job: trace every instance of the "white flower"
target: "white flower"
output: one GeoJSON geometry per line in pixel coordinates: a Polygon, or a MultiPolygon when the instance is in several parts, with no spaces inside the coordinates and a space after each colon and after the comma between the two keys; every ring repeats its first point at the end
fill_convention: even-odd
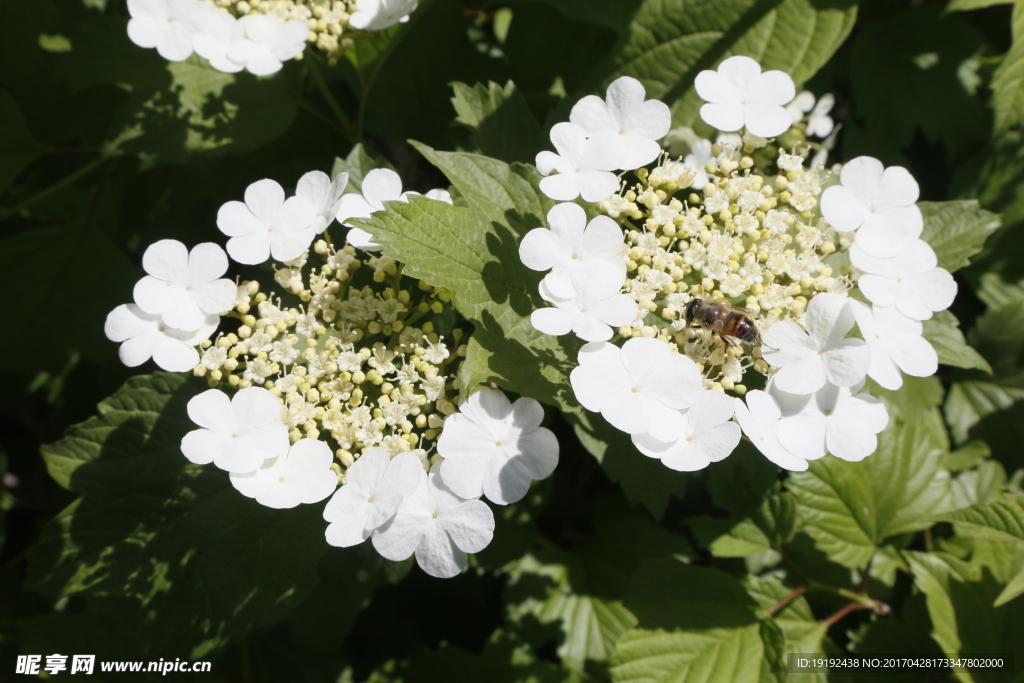
{"type": "Polygon", "coordinates": [[[588,140],[582,127],[570,122],[561,122],[551,128],[550,138],[558,153],[543,150],[537,154],[536,165],[541,174],[547,176],[540,181],[540,190],[549,197],[561,201],[570,201],[582,195],[584,201],[599,202],[616,193],[619,188],[619,178],[600,162],[600,148],[594,140],[588,140]],[[557,175],[549,175],[556,170],[557,175]]]}
{"type": "Polygon", "coordinates": [[[203,21],[200,31],[193,36],[192,43],[195,52],[208,60],[213,68],[226,73],[236,73],[243,69],[245,65],[231,60],[228,56],[231,46],[245,39],[245,27],[232,15],[226,12],[215,12],[203,21]]]}
{"type": "MultiPolygon", "coordinates": [[[[391,169],[375,169],[368,172],[362,181],[362,193],[348,193],[343,196],[336,217],[339,223],[347,225],[346,221],[351,218],[369,218],[373,212],[384,210],[384,201],[407,201],[407,195],[403,194],[401,178],[391,169]]],[[[346,238],[347,242],[357,248],[367,250],[380,249],[380,245],[373,242],[372,236],[363,229],[352,227],[346,238]]]]}
{"type": "Polygon", "coordinates": [[[854,316],[871,353],[871,359],[868,375],[884,388],[891,390],[899,389],[903,382],[900,370],[912,376],[927,377],[936,373],[938,365],[937,351],[922,337],[923,329],[921,322],[906,317],[893,308],[869,307],[859,302],[852,302],[854,316]]]}
{"type": "Polygon", "coordinates": [[[587,343],[579,351],[579,365],[571,372],[570,379],[576,398],[588,410],[601,413],[612,426],[630,434],[649,434],[658,441],[672,442],[682,434],[684,423],[679,410],[690,407],[696,399],[701,385],[701,377],[696,365],[687,356],[671,353],[668,343],[655,338],[634,337],[625,342],[621,348],[607,342],[587,343]]]}
{"type": "Polygon", "coordinates": [[[555,306],[535,310],[531,316],[531,322],[535,329],[549,335],[560,336],[572,331],[580,338],[588,342],[607,341],[614,334],[612,329],[629,324],[637,317],[639,311],[636,301],[628,295],[620,293],[622,282],[618,269],[606,262],[594,259],[588,267],[575,269],[572,276],[572,284],[578,295],[570,299],[560,299],[552,294],[543,280],[540,285],[540,295],[555,306]]]}
{"type": "Polygon", "coordinates": [[[753,59],[743,56],[734,56],[723,61],[716,71],[705,70],[698,74],[695,80],[696,93],[708,103],[701,107],[700,114],[704,121],[721,131],[737,131],[745,127],[750,133],[766,138],[778,136],[788,130],[793,120],[784,107],[795,97],[795,87],[791,77],[782,71],[775,70],[762,73],[760,65],[753,59]]]}
{"type": "Polygon", "coordinates": [[[446,485],[455,493],[464,498],[478,498],[483,495],[493,502],[503,505],[516,502],[525,496],[532,480],[540,480],[550,475],[558,461],[558,443],[552,431],[539,426],[544,416],[544,410],[537,401],[522,396],[512,405],[502,391],[485,388],[474,393],[459,406],[459,412],[447,418],[437,444],[437,451],[444,459],[440,465],[440,474],[446,485]]]}
{"type": "Polygon", "coordinates": [[[193,50],[192,41],[200,26],[210,15],[217,12],[211,6],[197,0],[128,0],[128,9],[131,16],[127,27],[128,35],[132,42],[141,47],[148,48],[156,48],[160,56],[170,61],[183,61],[191,55],[193,50]]]}
{"type": "Polygon", "coordinates": [[[691,185],[691,189],[702,189],[711,180],[711,176],[705,170],[708,163],[714,161],[715,157],[712,152],[712,144],[710,140],[700,138],[693,140],[690,153],[683,159],[683,164],[696,169],[697,173],[691,185]]]}
{"type": "Polygon", "coordinates": [[[231,473],[229,479],[236,490],[265,506],[277,509],[293,508],[300,504],[314,504],[331,495],[338,486],[337,474],[330,469],[333,462],[333,455],[329,446],[322,441],[306,438],[298,441],[283,455],[268,460],[257,470],[247,473],[231,473]]]}
{"type": "Polygon", "coordinates": [[[404,500],[391,520],[373,533],[372,542],[376,550],[387,559],[400,562],[415,553],[417,562],[427,574],[440,578],[449,578],[458,574],[467,564],[467,554],[482,551],[493,538],[494,518],[490,508],[480,500],[466,500],[458,496],[447,487],[440,477],[440,464],[435,464],[415,492],[404,500]]]}
{"type": "Polygon", "coordinates": [[[182,439],[181,448],[186,458],[197,465],[213,463],[218,467],[232,473],[253,472],[261,467],[266,460],[285,455],[289,446],[288,428],[278,420],[282,407],[278,399],[268,390],[257,387],[249,387],[238,391],[231,400],[223,391],[211,389],[192,398],[187,405],[187,411],[191,420],[202,428],[190,432],[182,439]]]}
{"type": "Polygon", "coordinates": [[[779,441],[778,434],[781,412],[774,398],[763,391],[756,390],[746,393],[746,402],[738,398],[734,399],[736,419],[744,433],[755,447],[773,463],[785,469],[793,471],[804,471],[808,469],[807,461],[794,455],[785,449],[779,441]]]}
{"type": "Polygon", "coordinates": [[[667,104],[657,100],[645,100],[645,89],[639,81],[631,77],[624,76],[617,79],[608,86],[605,99],[592,95],[583,98],[574,105],[569,120],[582,128],[598,150],[607,168],[630,170],[642,167],[655,160],[662,151],[657,141],[666,136],[671,125],[671,114],[667,104]]]}
{"type": "Polygon", "coordinates": [[[827,188],[821,196],[821,209],[823,217],[838,230],[844,232],[857,231],[856,242],[866,253],[879,258],[891,258],[899,252],[906,241],[919,237],[923,229],[923,216],[915,203],[919,196],[918,184],[907,170],[901,167],[884,168],[882,161],[862,155],[844,165],[840,174],[841,184],[827,188]]]}
{"type": "Polygon", "coordinates": [[[107,317],[104,329],[106,336],[114,342],[122,342],[118,352],[121,360],[127,367],[135,367],[152,358],[161,369],[171,372],[185,372],[194,368],[199,362],[199,355],[194,346],[209,338],[219,323],[219,316],[209,315],[197,331],[184,331],[172,328],[162,321],[160,316],[148,314],[135,304],[117,306],[107,317]]]}
{"type": "Polygon", "coordinates": [[[312,171],[303,175],[299,180],[296,191],[296,196],[305,199],[315,210],[315,218],[312,224],[317,233],[323,233],[335,218],[341,205],[342,195],[348,180],[348,173],[339,173],[332,181],[327,174],[319,171],[312,171]]]}
{"type": "Polygon", "coordinates": [[[555,297],[567,299],[574,298],[577,293],[572,283],[573,271],[586,267],[585,263],[593,259],[600,259],[616,269],[620,287],[626,276],[625,263],[620,255],[623,239],[621,228],[608,216],[596,216],[588,225],[584,209],[576,204],[563,203],[553,206],[546,216],[551,229],[539,228],[531,230],[522,240],[519,250],[521,260],[528,268],[539,271],[551,270],[544,280],[549,292],[555,297]]]}
{"type": "Polygon", "coordinates": [[[355,9],[350,16],[349,25],[354,29],[378,31],[398,23],[408,22],[409,14],[417,8],[418,0],[356,0],[355,9]]]}
{"type": "Polygon", "coordinates": [[[283,62],[294,58],[304,51],[309,30],[304,21],[296,20],[285,22],[274,14],[250,14],[241,18],[238,22],[244,26],[245,39],[231,44],[227,52],[227,58],[236,63],[243,64],[250,73],[263,76],[275,73],[282,68],[283,62]]]}
{"type": "Polygon", "coordinates": [[[765,361],[780,369],[774,377],[777,386],[784,391],[796,394],[810,394],[821,388],[827,380],[839,386],[851,386],[865,378],[870,362],[870,353],[863,339],[843,339],[856,323],[847,298],[837,294],[821,293],[810,299],[805,318],[806,332],[795,323],[788,320],[777,322],[765,333],[762,352],[765,361]]]}
{"type": "Polygon", "coordinates": [[[804,114],[811,111],[815,104],[815,96],[811,92],[804,90],[797,94],[785,108],[791,117],[792,123],[796,123],[802,120],[804,114]]]}
{"type": "Polygon", "coordinates": [[[228,261],[222,248],[213,243],[198,244],[190,253],[183,243],[173,240],[161,240],[149,246],[143,256],[143,267],[148,274],[137,283],[134,289],[134,301],[146,313],[161,316],[166,326],[182,330],[196,330],[206,325],[210,315],[218,315],[233,308],[237,288],[232,280],[218,278],[227,271],[228,261]]]}
{"type": "Polygon", "coordinates": [[[778,426],[777,434],[780,444],[796,457],[808,460],[821,458],[828,452],[847,461],[861,461],[877,449],[877,435],[888,425],[888,414],[881,400],[867,394],[855,394],[862,384],[850,388],[838,387],[828,382],[812,395],[796,395],[783,392],[770,381],[768,390],[779,406],[782,416],[778,426]]]}
{"type": "Polygon", "coordinates": [[[673,442],[662,442],[647,434],[631,436],[633,443],[644,455],[660,459],[668,468],[679,471],[695,471],[705,468],[712,462],[721,461],[733,451],[740,441],[740,426],[731,421],[735,411],[734,400],[722,392],[714,391],[701,391],[693,405],[683,413],[684,425],[680,437],[673,442]]]}
{"type": "Polygon", "coordinates": [[[345,483],[330,500],[324,510],[324,519],[330,523],[326,531],[326,539],[329,544],[340,547],[349,547],[360,543],[370,537],[371,533],[390,519],[394,514],[403,500],[414,492],[426,478],[426,474],[418,458],[412,452],[400,453],[392,459],[384,448],[373,448],[366,451],[345,471],[345,483]]]}
{"type": "Polygon", "coordinates": [[[283,188],[273,180],[265,179],[249,185],[245,192],[245,202],[231,201],[221,206],[217,218],[218,228],[231,238],[227,244],[227,253],[236,261],[243,264],[263,264],[271,255],[276,261],[285,262],[300,257],[310,245],[316,234],[314,223],[317,209],[307,200],[301,197],[291,197],[286,200],[283,188]]]}
{"type": "Polygon", "coordinates": [[[833,119],[828,115],[835,103],[835,99],[832,94],[828,93],[821,97],[815,105],[809,116],[807,127],[807,135],[822,138],[826,138],[832,131],[834,127],[833,119]]]}
{"type": "Polygon", "coordinates": [[[852,264],[864,272],[857,281],[858,287],[870,301],[880,307],[894,307],[904,315],[915,320],[928,320],[934,312],[944,310],[952,304],[958,289],[957,284],[949,272],[937,266],[937,257],[929,245],[922,240],[914,239],[904,243],[901,251],[892,258],[875,258],[868,254],[856,243],[850,247],[850,257],[852,264]]]}

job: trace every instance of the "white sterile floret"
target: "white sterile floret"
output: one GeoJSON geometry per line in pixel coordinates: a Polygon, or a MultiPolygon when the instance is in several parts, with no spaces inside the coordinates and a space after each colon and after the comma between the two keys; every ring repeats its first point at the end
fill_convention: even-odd
{"type": "Polygon", "coordinates": [[[599,153],[605,167],[612,169],[633,170],[644,166],[655,160],[662,151],[657,141],[666,136],[671,126],[671,114],[667,105],[659,100],[645,100],[646,93],[642,84],[633,77],[624,76],[617,79],[608,86],[605,99],[592,95],[583,98],[574,105],[570,115],[570,121],[582,128],[599,153]]]}
{"type": "Polygon", "coordinates": [[[682,434],[685,423],[679,411],[690,407],[696,399],[702,383],[700,373],[692,360],[684,355],[672,353],[668,344],[657,338],[634,337],[625,342],[621,348],[607,342],[588,343],[581,348],[578,357],[579,365],[570,373],[570,381],[577,399],[588,410],[601,413],[610,424],[620,430],[634,435],[648,433],[660,442],[673,442],[682,434]]]}
{"type": "Polygon", "coordinates": [[[807,461],[794,455],[784,448],[778,438],[778,431],[781,415],[780,409],[774,398],[764,391],[755,390],[746,393],[746,402],[738,398],[734,399],[736,419],[744,433],[755,447],[772,462],[780,467],[792,471],[804,471],[808,469],[807,461]]]}
{"type": "Polygon", "coordinates": [[[199,362],[199,353],[194,347],[209,338],[219,323],[220,318],[216,315],[208,315],[201,326],[196,331],[185,331],[173,328],[165,323],[160,316],[147,313],[134,304],[125,304],[117,307],[108,314],[104,329],[106,335],[111,341],[120,342],[119,355],[121,361],[128,367],[137,367],[151,358],[161,369],[171,372],[185,372],[194,368],[199,362]]]}
{"type": "Polygon", "coordinates": [[[540,426],[544,416],[543,407],[535,400],[521,396],[513,405],[502,391],[485,388],[474,393],[459,406],[459,412],[447,418],[437,444],[437,453],[443,457],[439,471],[444,482],[453,492],[464,498],[477,498],[484,495],[494,503],[505,505],[519,501],[527,493],[531,481],[545,478],[553,472],[558,462],[558,443],[552,431],[540,426]]]}
{"type": "Polygon", "coordinates": [[[127,27],[128,35],[132,42],[141,47],[148,48],[155,48],[162,57],[170,61],[183,61],[193,53],[193,38],[207,18],[217,11],[207,4],[198,0],[128,0],[128,9],[131,16],[127,27]]]}
{"type": "Polygon", "coordinates": [[[418,457],[410,452],[399,453],[392,459],[386,450],[378,447],[367,450],[345,471],[345,483],[330,500],[324,510],[324,519],[330,523],[326,531],[326,540],[332,546],[349,547],[360,543],[369,538],[373,531],[388,521],[395,513],[402,501],[417,490],[426,477],[426,473],[418,457]]]}
{"type": "Polygon", "coordinates": [[[619,188],[619,178],[609,170],[614,166],[601,164],[600,149],[594,140],[588,140],[584,129],[573,123],[561,122],[551,128],[550,138],[558,153],[543,150],[537,154],[536,165],[541,174],[547,176],[540,181],[539,187],[548,197],[561,201],[569,201],[581,196],[587,202],[599,202],[614,194],[619,188]]]}
{"type": "Polygon", "coordinates": [[[285,21],[273,14],[250,14],[239,19],[245,31],[245,39],[231,44],[227,54],[228,59],[236,63],[243,64],[248,71],[256,75],[270,75],[282,69],[283,62],[294,58],[304,51],[309,30],[305,22],[298,20],[285,21]]]}
{"type": "Polygon", "coordinates": [[[695,88],[698,95],[708,103],[701,107],[700,114],[704,121],[719,130],[728,132],[737,131],[745,127],[747,131],[763,138],[775,137],[788,130],[793,121],[784,106],[794,98],[795,88],[792,78],[782,71],[774,70],[762,73],[760,65],[753,59],[743,56],[734,56],[723,61],[716,71],[705,70],[698,74],[695,81],[695,88]]]}
{"type": "Polygon", "coordinates": [[[306,199],[315,209],[315,218],[312,224],[317,233],[322,233],[334,220],[340,208],[343,193],[348,181],[348,174],[343,172],[338,174],[332,181],[328,175],[319,171],[312,171],[303,175],[298,182],[296,190],[296,196],[306,199]]]}
{"type": "Polygon", "coordinates": [[[734,400],[722,392],[714,391],[701,391],[695,403],[683,413],[684,425],[680,437],[673,442],[662,442],[647,434],[631,436],[633,443],[644,455],[660,459],[668,468],[679,471],[695,471],[705,468],[712,462],[721,461],[731,453],[739,443],[741,436],[741,429],[732,419],[735,412],[734,400]]]}
{"type": "Polygon", "coordinates": [[[775,323],[764,335],[762,351],[764,359],[770,364],[780,369],[774,376],[774,381],[781,390],[796,394],[810,394],[821,388],[827,380],[839,386],[851,386],[865,378],[870,362],[870,353],[863,339],[844,339],[855,323],[849,297],[828,293],[821,293],[812,298],[807,308],[805,319],[806,331],[794,322],[786,320],[775,323]]]}
{"type": "Polygon", "coordinates": [[[782,416],[778,426],[777,434],[780,444],[796,457],[808,460],[820,459],[827,452],[848,461],[857,462],[872,454],[877,449],[877,435],[888,425],[888,414],[884,405],[879,399],[868,394],[857,394],[863,383],[850,387],[839,387],[827,382],[819,391],[809,395],[797,395],[783,392],[770,381],[768,391],[778,404],[782,416]]]}
{"type": "Polygon", "coordinates": [[[440,578],[449,578],[458,574],[467,565],[467,554],[482,551],[493,538],[494,518],[490,508],[481,500],[467,500],[456,495],[441,479],[439,462],[433,466],[427,478],[423,479],[415,492],[403,501],[392,519],[373,533],[372,540],[375,549],[386,559],[402,561],[415,553],[417,563],[429,575],[440,578]]]}
{"type": "Polygon", "coordinates": [[[815,96],[811,92],[804,90],[797,94],[785,108],[790,115],[793,123],[797,123],[802,120],[803,116],[814,108],[815,102],[815,96]]]}
{"type": "Polygon", "coordinates": [[[263,263],[271,256],[277,261],[284,262],[298,258],[308,249],[316,234],[314,224],[317,209],[308,200],[301,197],[291,197],[286,200],[283,188],[273,180],[265,179],[249,185],[245,192],[244,202],[230,201],[221,206],[217,218],[218,229],[231,238],[227,243],[227,253],[237,262],[251,265],[263,263]]]}
{"type": "Polygon", "coordinates": [[[330,447],[322,441],[306,438],[293,444],[287,453],[266,461],[259,469],[248,473],[231,473],[229,479],[236,490],[265,506],[277,509],[293,508],[300,504],[313,504],[325,499],[336,490],[338,482],[337,474],[331,469],[333,457],[330,447]]]}
{"type": "Polygon", "coordinates": [[[854,159],[843,166],[840,176],[841,185],[835,185],[826,189],[821,198],[821,214],[836,229],[843,232],[857,231],[855,241],[867,253],[880,258],[891,258],[901,250],[905,242],[919,237],[923,229],[923,218],[920,210],[915,204],[919,196],[919,185],[904,167],[884,167],[881,161],[866,156],[854,159]]]}
{"type": "Polygon", "coordinates": [[[418,0],[356,0],[355,7],[349,18],[349,26],[355,29],[378,31],[398,23],[403,23],[409,20],[409,14],[417,8],[418,0]]]}
{"type": "Polygon", "coordinates": [[[612,337],[613,329],[630,324],[639,314],[638,305],[632,297],[621,293],[622,280],[616,267],[596,259],[591,266],[574,270],[571,283],[578,294],[573,298],[563,299],[554,296],[543,280],[539,287],[542,298],[555,306],[535,310],[531,315],[531,322],[535,329],[549,335],[558,336],[573,332],[580,338],[587,342],[606,341],[612,337]]]}
{"type": "Polygon", "coordinates": [[[161,240],[149,246],[143,256],[143,267],[148,274],[137,283],[134,289],[134,301],[146,313],[161,316],[168,327],[189,331],[196,330],[207,324],[209,316],[224,313],[233,307],[237,288],[233,281],[219,277],[228,269],[228,259],[222,248],[214,243],[199,244],[190,252],[184,244],[175,240],[161,240]]]}
{"type": "Polygon", "coordinates": [[[926,320],[931,318],[933,313],[948,308],[955,298],[958,288],[957,284],[949,272],[937,266],[937,256],[928,244],[918,238],[903,243],[903,248],[892,258],[876,258],[868,254],[856,243],[850,247],[850,257],[852,264],[864,272],[857,281],[858,287],[870,301],[880,307],[894,307],[902,314],[915,320],[926,320]]]}
{"type": "Polygon", "coordinates": [[[226,73],[235,73],[241,71],[245,65],[231,60],[228,55],[230,48],[235,44],[245,40],[245,27],[237,18],[226,12],[217,12],[204,19],[200,31],[193,36],[192,42],[195,52],[208,60],[213,68],[226,73]]]}
{"type": "Polygon", "coordinates": [[[813,137],[826,138],[833,130],[834,126],[834,122],[829,113],[832,109],[835,103],[835,99],[832,94],[828,93],[821,97],[815,105],[809,116],[807,126],[807,135],[813,137]]]}
{"type": "Polygon", "coordinates": [[[683,164],[696,169],[697,173],[690,187],[693,189],[701,189],[713,179],[706,171],[706,166],[716,159],[712,151],[712,144],[710,140],[699,138],[694,140],[691,145],[690,152],[683,160],[683,164]]]}
{"type": "Polygon", "coordinates": [[[232,473],[253,472],[261,467],[266,460],[285,455],[289,446],[288,428],[278,419],[282,411],[281,402],[268,390],[258,387],[240,389],[231,399],[221,390],[211,389],[191,398],[186,407],[191,420],[201,427],[185,435],[181,443],[181,449],[186,458],[197,465],[213,463],[218,467],[232,473]]]}
{"type": "Polygon", "coordinates": [[[572,282],[573,274],[578,269],[589,268],[588,262],[597,259],[611,265],[614,269],[620,287],[626,276],[626,266],[620,254],[623,243],[622,229],[608,216],[597,216],[587,224],[585,209],[575,204],[563,203],[553,207],[546,216],[551,229],[539,228],[531,230],[520,243],[519,252],[522,261],[528,268],[539,271],[551,270],[544,280],[549,292],[556,297],[564,299],[574,298],[577,294],[572,282]]]}
{"type": "MultiPolygon", "coordinates": [[[[377,250],[382,247],[373,241],[373,237],[363,229],[351,226],[347,221],[352,218],[369,218],[374,212],[384,210],[384,201],[408,201],[408,195],[417,193],[403,193],[401,177],[395,172],[387,168],[370,170],[363,179],[360,193],[349,193],[342,196],[336,218],[338,222],[351,227],[345,240],[355,248],[366,250],[377,250]]],[[[428,193],[427,197],[451,203],[451,198],[446,191],[430,191],[438,193],[433,197],[428,193]],[[438,194],[442,192],[448,197],[438,194]]]]}
{"type": "Polygon", "coordinates": [[[936,373],[938,366],[937,352],[923,336],[922,322],[908,318],[893,308],[870,307],[858,302],[851,302],[858,326],[872,354],[868,375],[884,388],[891,390],[899,389],[903,382],[901,370],[910,376],[927,377],[936,373]]]}

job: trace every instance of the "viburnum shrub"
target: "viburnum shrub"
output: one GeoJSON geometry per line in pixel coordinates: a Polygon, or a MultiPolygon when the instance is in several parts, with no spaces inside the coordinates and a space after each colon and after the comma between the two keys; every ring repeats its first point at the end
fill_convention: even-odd
{"type": "MultiPolygon", "coordinates": [[[[827,454],[854,462],[870,456],[890,418],[882,401],[861,389],[868,376],[889,390],[901,387],[903,373],[925,378],[938,370],[938,354],[922,336],[922,321],[952,304],[957,286],[923,239],[918,185],[907,171],[866,156],[826,169],[826,145],[804,139],[833,133],[823,107],[809,108],[788,75],[738,55],[696,78],[702,118],[722,132],[714,143],[678,130],[703,157],[672,158],[658,143],[670,133],[671,111],[629,76],[613,81],[604,97],[584,96],[550,132],[555,151],[538,153],[539,190],[557,203],[547,212],[547,226],[528,231],[518,247],[522,262],[500,265],[546,272],[538,292],[549,305],[532,311],[531,326],[548,335],[574,334],[585,342],[568,379],[577,402],[626,433],[640,452],[675,470],[695,471],[727,458],[744,437],[780,468],[800,470],[827,454]],[[745,340],[686,311],[717,304],[750,321],[756,332],[745,340]]],[[[366,174],[359,192],[345,192],[348,175],[311,171],[300,178],[292,197],[272,178],[255,181],[216,215],[228,252],[209,242],[189,250],[176,240],[160,240],[146,250],[134,304],[121,305],[108,316],[107,331],[128,366],[152,359],[162,368],[206,377],[212,388],[189,401],[189,417],[199,427],[181,441],[187,459],[225,469],[237,491],[268,507],[286,508],[326,500],[327,542],[346,547],[369,539],[384,557],[399,561],[413,555],[429,575],[453,577],[492,539],[495,519],[482,497],[499,506],[514,503],[557,467],[559,447],[537,400],[525,394],[512,403],[498,387],[466,386],[458,379],[467,348],[466,320],[451,308],[456,293],[407,275],[404,263],[382,252],[371,230],[351,223],[410,199],[397,172],[382,167],[366,174]],[[227,256],[243,265],[272,264],[273,282],[226,280],[227,256]],[[238,321],[231,331],[216,332],[222,316],[238,321]]],[[[434,189],[423,201],[454,203],[448,189],[434,189]]],[[[280,10],[251,18],[277,21],[280,10]]],[[[211,8],[192,0],[199,15],[211,8]]]]}

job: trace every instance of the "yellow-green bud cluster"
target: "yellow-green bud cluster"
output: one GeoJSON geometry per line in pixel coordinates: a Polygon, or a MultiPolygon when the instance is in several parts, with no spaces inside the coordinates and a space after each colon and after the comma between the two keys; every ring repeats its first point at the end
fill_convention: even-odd
{"type": "Polygon", "coordinates": [[[745,308],[762,335],[774,321],[791,317],[801,322],[808,302],[817,292],[846,292],[852,285],[844,267],[826,262],[829,256],[848,246],[848,235],[839,235],[814,213],[827,172],[804,170],[804,156],[780,152],[776,164],[778,174],[760,174],[746,148],[763,149],[749,142],[713,146],[714,160],[704,169],[689,169],[662,156],[656,169],[636,172],[641,182],[600,203],[601,210],[625,223],[627,279],[623,290],[637,301],[641,313],[633,323],[619,329],[620,337],[653,336],[674,344],[703,370],[706,388],[744,393],[743,376],[748,367],[765,375],[768,367],[759,357],[759,345],[731,345],[710,329],[689,324],[685,318],[686,305],[694,298],[745,308]],[[697,189],[689,188],[700,170],[710,175],[707,184],[697,189]]]}
{"type": "Polygon", "coordinates": [[[343,470],[368,448],[383,447],[393,454],[412,450],[426,463],[446,416],[455,412],[456,375],[460,357],[465,355],[461,329],[440,335],[434,325],[451,322],[451,293],[402,276],[399,265],[386,256],[361,255],[348,245],[339,251],[322,238],[306,256],[275,268],[275,280],[283,290],[281,295],[262,293],[256,281],[241,283],[233,315],[240,323],[238,330],[204,343],[201,359],[193,374],[206,377],[211,386],[247,387],[260,384],[282,401],[282,421],[290,428],[292,441],[313,437],[330,443],[343,470]],[[320,267],[307,267],[308,259],[320,260],[320,267]]]}

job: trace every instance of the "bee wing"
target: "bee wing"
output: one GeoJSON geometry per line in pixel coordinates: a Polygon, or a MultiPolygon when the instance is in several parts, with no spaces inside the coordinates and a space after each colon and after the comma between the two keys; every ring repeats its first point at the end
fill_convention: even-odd
{"type": "Polygon", "coordinates": [[[745,314],[749,316],[756,316],[760,318],[762,311],[757,309],[753,309],[736,306],[731,306],[732,310],[738,312],[745,314]]]}

